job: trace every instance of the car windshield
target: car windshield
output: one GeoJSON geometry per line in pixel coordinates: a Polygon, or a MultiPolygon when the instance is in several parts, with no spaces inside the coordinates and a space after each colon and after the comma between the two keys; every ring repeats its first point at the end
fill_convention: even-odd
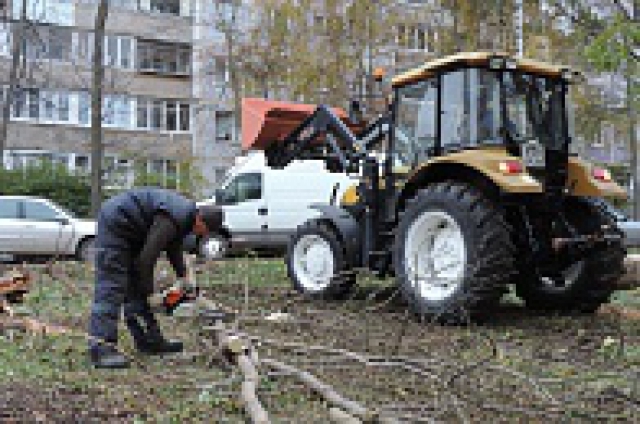
{"type": "Polygon", "coordinates": [[[537,139],[545,144],[560,146],[564,140],[563,128],[564,124],[562,105],[562,91],[556,89],[558,84],[547,78],[509,72],[505,72],[503,77],[504,85],[504,93],[506,105],[506,114],[504,122],[504,128],[511,139],[517,142],[522,142],[533,139],[537,139]]]}

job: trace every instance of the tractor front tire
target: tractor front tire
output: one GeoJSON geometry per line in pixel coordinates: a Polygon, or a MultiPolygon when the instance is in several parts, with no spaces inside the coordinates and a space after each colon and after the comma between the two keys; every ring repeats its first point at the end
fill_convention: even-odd
{"type": "MultiPolygon", "coordinates": [[[[523,263],[519,265],[520,271],[515,280],[516,293],[530,309],[563,312],[594,313],[603,304],[608,302],[615,289],[615,284],[624,272],[624,259],[626,252],[623,245],[623,240],[610,242],[603,250],[591,254],[584,259],[567,267],[562,274],[562,281],[555,281],[549,277],[539,276],[523,263]]],[[[565,210],[567,219],[580,233],[591,234],[606,226],[610,235],[621,234],[613,218],[588,198],[569,198],[565,210]]]]}
{"type": "Polygon", "coordinates": [[[496,206],[479,191],[465,184],[456,182],[447,182],[434,185],[420,191],[408,204],[400,219],[395,241],[394,266],[399,285],[405,298],[416,313],[444,324],[465,324],[477,313],[485,312],[497,303],[506,291],[515,267],[515,251],[504,215],[496,206]]]}
{"type": "Polygon", "coordinates": [[[349,294],[355,284],[355,275],[348,270],[344,255],[344,248],[337,235],[329,224],[317,220],[312,220],[300,226],[290,242],[287,251],[286,257],[287,271],[295,289],[304,295],[315,298],[321,298],[326,300],[343,298],[349,294]]]}

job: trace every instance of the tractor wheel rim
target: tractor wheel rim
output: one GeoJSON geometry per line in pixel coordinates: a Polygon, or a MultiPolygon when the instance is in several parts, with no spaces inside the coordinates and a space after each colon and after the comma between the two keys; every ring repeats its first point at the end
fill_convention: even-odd
{"type": "Polygon", "coordinates": [[[334,255],[330,245],[324,238],[316,235],[307,235],[300,238],[295,245],[293,253],[293,259],[294,271],[300,285],[306,290],[312,292],[317,292],[322,290],[329,286],[334,275],[334,268],[335,264],[334,255]]]}
{"type": "Polygon", "coordinates": [[[464,236],[457,222],[447,213],[440,211],[428,211],[420,215],[411,225],[408,230],[405,251],[405,258],[407,278],[416,291],[417,295],[429,301],[441,301],[450,297],[463,282],[465,274],[467,254],[464,236]]]}

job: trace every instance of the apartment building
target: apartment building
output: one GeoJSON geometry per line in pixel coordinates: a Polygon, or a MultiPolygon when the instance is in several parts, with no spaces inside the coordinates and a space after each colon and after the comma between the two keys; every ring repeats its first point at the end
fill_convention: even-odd
{"type": "MultiPolygon", "coordinates": [[[[208,77],[208,67],[195,60],[197,50],[206,54],[215,38],[199,25],[206,1],[194,0],[111,0],[105,40],[104,63],[106,67],[104,89],[103,117],[105,154],[105,178],[109,184],[129,186],[139,173],[152,173],[168,186],[175,185],[185,174],[186,167],[196,166],[208,180],[203,191],[210,192],[233,161],[238,144],[229,117],[228,103],[205,87],[208,83],[214,88],[220,84],[208,77]]],[[[27,18],[29,23],[23,42],[24,60],[12,107],[4,162],[7,167],[21,166],[37,158],[46,157],[65,164],[72,170],[88,173],[90,166],[90,93],[94,35],[93,28],[98,0],[28,0],[27,18]]],[[[0,52],[0,82],[3,91],[7,89],[11,58],[12,21],[20,20],[22,0],[0,0],[0,52]]]]}

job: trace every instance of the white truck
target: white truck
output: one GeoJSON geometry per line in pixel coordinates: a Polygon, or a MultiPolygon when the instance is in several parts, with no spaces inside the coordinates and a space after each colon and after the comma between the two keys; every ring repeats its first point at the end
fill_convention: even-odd
{"type": "Polygon", "coordinates": [[[284,249],[297,227],[319,213],[311,207],[315,204],[328,204],[333,201],[338,205],[347,189],[358,184],[358,177],[339,173],[331,173],[327,170],[323,161],[307,160],[293,162],[282,170],[273,169],[266,166],[264,155],[260,152],[251,152],[246,156],[238,158],[235,166],[230,169],[220,189],[216,190],[214,197],[199,204],[216,204],[223,207],[225,218],[223,230],[200,242],[200,253],[209,259],[224,257],[228,252],[247,249],[284,249]]]}

